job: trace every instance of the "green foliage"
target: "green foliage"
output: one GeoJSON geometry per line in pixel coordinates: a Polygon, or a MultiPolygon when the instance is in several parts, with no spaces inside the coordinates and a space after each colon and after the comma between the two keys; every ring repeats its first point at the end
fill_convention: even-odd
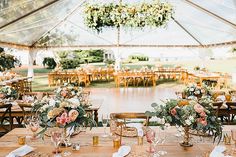
{"type": "Polygon", "coordinates": [[[79,67],[80,63],[80,60],[78,59],[70,59],[64,58],[60,60],[60,64],[61,64],[63,69],[72,69],[78,67],[79,67]]]}
{"type": "Polygon", "coordinates": [[[17,62],[17,58],[16,60],[13,55],[5,54],[7,53],[3,52],[3,49],[0,50],[1,51],[0,54],[0,71],[3,71],[8,70],[15,67],[15,63],[17,62]]]}
{"type": "Polygon", "coordinates": [[[130,55],[129,58],[132,59],[137,59],[139,61],[148,61],[149,59],[149,57],[144,55],[138,54],[136,55],[130,55]]]}
{"type": "Polygon", "coordinates": [[[108,59],[104,62],[109,65],[116,63],[115,62],[115,60],[109,59],[108,59]]]}
{"type": "Polygon", "coordinates": [[[173,7],[168,3],[161,2],[158,0],[156,0],[152,3],[148,3],[144,2],[139,4],[132,4],[134,5],[128,4],[122,4],[120,5],[111,3],[109,4],[98,5],[100,4],[92,5],[87,5],[86,9],[85,10],[85,24],[90,28],[98,31],[99,32],[101,31],[103,27],[118,27],[122,26],[127,27],[137,27],[141,28],[146,26],[151,27],[159,27],[165,25],[167,22],[171,17],[173,13],[173,7]]]}
{"type": "Polygon", "coordinates": [[[104,51],[102,50],[77,50],[73,51],[67,51],[59,52],[59,57],[61,58],[60,62],[64,70],[65,69],[69,69],[79,67],[80,64],[89,63],[103,62],[103,55],[104,51]]]}
{"type": "Polygon", "coordinates": [[[46,66],[47,66],[48,69],[54,69],[56,66],[57,65],[54,59],[54,58],[49,57],[45,57],[43,61],[43,65],[46,66]]]}

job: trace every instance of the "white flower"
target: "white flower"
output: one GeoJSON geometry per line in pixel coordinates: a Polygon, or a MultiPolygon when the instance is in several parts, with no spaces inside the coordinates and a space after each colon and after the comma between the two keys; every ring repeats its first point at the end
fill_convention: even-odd
{"type": "Polygon", "coordinates": [[[188,119],[186,121],[185,119],[185,123],[188,125],[191,125],[191,121],[188,119]]]}
{"type": "Polygon", "coordinates": [[[49,106],[53,106],[51,107],[55,106],[56,102],[55,100],[51,99],[49,101],[49,106]]]}
{"type": "Polygon", "coordinates": [[[192,122],[194,122],[194,117],[193,116],[189,116],[189,118],[188,119],[192,122]]]}
{"type": "Polygon", "coordinates": [[[194,88],[192,87],[188,90],[192,92],[194,91],[194,88]]]}
{"type": "Polygon", "coordinates": [[[200,93],[200,91],[198,90],[194,92],[195,94],[199,95],[200,93]]]}

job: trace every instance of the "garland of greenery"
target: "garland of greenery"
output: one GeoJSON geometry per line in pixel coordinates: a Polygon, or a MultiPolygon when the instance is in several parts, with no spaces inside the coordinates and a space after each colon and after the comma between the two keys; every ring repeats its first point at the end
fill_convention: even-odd
{"type": "Polygon", "coordinates": [[[90,28],[99,32],[101,32],[103,27],[117,27],[117,28],[121,26],[128,27],[135,27],[142,28],[146,26],[153,27],[159,27],[165,25],[166,25],[167,22],[171,17],[173,13],[173,8],[171,4],[167,3],[160,2],[159,0],[155,0],[151,3],[148,3],[144,2],[139,4],[135,4],[131,5],[125,4],[117,5],[119,4],[112,4],[114,3],[99,5],[100,4],[91,5],[87,5],[87,6],[84,12],[85,16],[84,19],[85,25],[90,28]]]}

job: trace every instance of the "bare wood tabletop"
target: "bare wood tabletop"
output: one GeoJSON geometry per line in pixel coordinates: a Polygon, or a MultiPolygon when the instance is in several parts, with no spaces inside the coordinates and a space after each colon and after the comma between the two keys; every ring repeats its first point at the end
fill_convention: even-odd
{"type": "MultiPolygon", "coordinates": [[[[79,151],[73,151],[71,147],[66,148],[62,148],[61,147],[62,151],[68,150],[73,153],[69,157],[74,157],[78,156],[83,157],[111,157],[113,153],[117,151],[113,146],[112,137],[103,138],[101,136],[103,133],[103,128],[94,128],[91,130],[87,130],[71,138],[71,143],[80,143],[81,146],[79,151]],[[96,147],[92,145],[92,136],[99,135],[99,143],[96,147]]],[[[197,138],[193,141],[194,145],[193,147],[185,148],[180,146],[178,141],[181,140],[174,135],[177,133],[175,127],[170,128],[172,129],[167,130],[167,138],[165,143],[157,146],[159,150],[164,150],[168,152],[164,157],[205,157],[207,153],[208,153],[213,149],[216,144],[214,144],[210,141],[205,140],[200,140],[197,138]]],[[[8,154],[12,151],[22,146],[17,143],[17,136],[29,136],[33,134],[25,128],[16,128],[4,136],[0,138],[0,157],[6,156],[8,154]]],[[[137,143],[137,138],[135,137],[130,138],[126,137],[122,137],[122,144],[131,146],[131,151],[127,157],[150,157],[153,155],[146,152],[148,145],[144,136],[144,144],[140,146],[137,143]]],[[[43,152],[43,154],[48,154],[45,156],[53,156],[52,152],[53,148],[53,144],[51,142],[49,137],[45,137],[44,141],[40,139],[34,142],[27,138],[27,144],[35,148],[34,152],[30,154],[37,153],[35,154],[43,152]]],[[[227,133],[231,129],[236,127],[234,126],[228,126],[223,128],[227,133]]],[[[232,145],[228,145],[227,148],[229,151],[233,145],[233,140],[232,145]]],[[[236,154],[232,155],[236,157],[236,154]]],[[[106,129],[109,131],[109,128],[106,129]]]]}

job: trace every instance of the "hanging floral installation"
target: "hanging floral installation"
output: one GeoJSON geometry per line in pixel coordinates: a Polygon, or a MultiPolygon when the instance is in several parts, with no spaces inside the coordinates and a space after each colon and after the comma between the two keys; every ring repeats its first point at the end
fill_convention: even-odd
{"type": "Polygon", "coordinates": [[[173,14],[173,6],[170,4],[166,2],[160,2],[159,0],[155,0],[151,3],[143,2],[144,3],[134,4],[114,4],[114,3],[99,5],[100,4],[87,5],[84,12],[85,16],[84,19],[85,25],[90,28],[99,32],[101,32],[104,27],[117,27],[117,28],[121,26],[126,27],[134,27],[138,28],[149,27],[158,27],[166,25],[169,20],[173,14]]]}

